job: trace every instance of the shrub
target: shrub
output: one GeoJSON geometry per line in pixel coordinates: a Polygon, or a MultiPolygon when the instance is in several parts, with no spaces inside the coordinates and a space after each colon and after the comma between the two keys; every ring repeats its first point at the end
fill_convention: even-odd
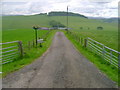
{"type": "Polygon", "coordinates": [[[97,26],[97,30],[103,30],[103,27],[99,26],[98,28],[97,26]]]}
{"type": "Polygon", "coordinates": [[[53,20],[49,22],[50,26],[55,27],[53,28],[58,27],[65,27],[65,25],[64,25],[59,22],[53,20]]]}
{"type": "Polygon", "coordinates": [[[83,29],[83,27],[80,27],[80,29],[83,29]]]}

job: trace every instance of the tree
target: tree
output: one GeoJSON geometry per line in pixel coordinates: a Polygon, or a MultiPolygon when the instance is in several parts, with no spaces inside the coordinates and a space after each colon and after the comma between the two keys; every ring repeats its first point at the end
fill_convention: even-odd
{"type": "Polygon", "coordinates": [[[54,27],[54,28],[58,27],[56,28],[61,27],[65,27],[65,25],[61,24],[61,23],[54,20],[53,20],[49,22],[50,26],[54,27]]]}

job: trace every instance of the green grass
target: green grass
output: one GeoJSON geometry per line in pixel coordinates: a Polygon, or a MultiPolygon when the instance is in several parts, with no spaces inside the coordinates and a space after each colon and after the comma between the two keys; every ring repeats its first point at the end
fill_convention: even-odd
{"type": "MultiPolygon", "coordinates": [[[[70,16],[68,18],[69,21],[68,26],[73,29],[70,31],[73,31],[77,33],[81,36],[86,37],[91,37],[91,38],[96,40],[97,41],[106,45],[107,46],[116,50],[118,50],[118,27],[117,23],[106,23],[100,20],[95,20],[78,17],[70,16]],[[105,29],[101,30],[99,30],[95,29],[99,26],[101,26],[105,29]],[[84,27],[83,28],[81,31],[80,27],[84,27]],[[90,28],[88,31],[88,27],[90,28]]],[[[54,16],[38,15],[33,15],[31,16],[3,16],[3,41],[6,40],[11,39],[10,37],[6,38],[7,34],[5,33],[9,33],[9,35],[9,36],[11,35],[15,36],[17,35],[21,37],[21,35],[19,35],[19,32],[24,32],[25,35],[27,32],[28,37],[30,34],[33,35],[34,35],[34,31],[32,30],[32,26],[35,25],[39,25],[41,27],[52,27],[49,25],[49,21],[54,20],[60,22],[65,25],[67,24],[66,20],[66,16],[54,16]],[[31,32],[33,33],[30,33],[29,32],[29,30],[31,32]],[[8,32],[12,32],[10,33],[8,32]],[[14,33],[15,32],[17,33],[14,33]]],[[[22,37],[25,38],[27,37],[22,37]]],[[[17,39],[19,39],[18,37],[17,39]]]]}
{"type": "MultiPolygon", "coordinates": [[[[2,72],[3,70],[3,76],[5,76],[11,72],[12,72],[19,69],[28,64],[29,64],[35,60],[36,58],[41,56],[47,49],[50,45],[51,41],[52,43],[52,38],[55,32],[54,31],[50,32],[50,33],[47,37],[46,41],[43,43],[43,47],[41,48],[31,48],[31,50],[28,50],[27,46],[26,48],[26,44],[28,44],[28,41],[33,41],[33,38],[35,41],[35,30],[32,29],[32,26],[35,25],[39,25],[39,23],[42,27],[46,26],[47,21],[46,16],[44,16],[39,19],[39,16],[3,16],[3,20],[2,35],[2,42],[20,41],[22,41],[24,49],[24,51],[26,54],[24,58],[22,59],[19,58],[13,62],[3,65],[2,72]],[[40,19],[45,19],[41,21],[40,19]]],[[[38,37],[42,38],[48,31],[46,30],[38,30],[38,37]]]]}
{"type": "MultiPolygon", "coordinates": [[[[2,33],[3,37],[2,35],[2,42],[6,42],[15,41],[19,41],[17,40],[24,42],[22,43],[27,43],[27,42],[32,40],[35,39],[35,30],[31,29],[18,29],[14,30],[3,30],[2,33]]],[[[46,30],[38,30],[38,37],[43,37],[41,36],[45,35],[45,33],[49,32],[46,30]]]]}
{"type": "Polygon", "coordinates": [[[107,46],[118,51],[118,31],[116,30],[117,31],[112,30],[114,31],[110,30],[107,30],[109,31],[105,30],[104,31],[102,30],[97,30],[99,31],[95,30],[80,30],[78,31],[73,31],[75,32],[80,36],[85,38],[88,37],[89,37],[101,43],[102,43],[107,46]]]}
{"type": "Polygon", "coordinates": [[[101,72],[102,72],[107,75],[110,79],[116,82],[116,84],[118,84],[118,80],[120,84],[120,81],[118,79],[118,69],[113,66],[104,60],[99,56],[92,52],[86,48],[84,47],[79,43],[75,40],[74,41],[73,37],[65,32],[64,32],[68,39],[71,41],[81,54],[82,54],[89,60],[93,63],[94,63],[94,64],[97,68],[101,70],[101,72]]]}
{"type": "Polygon", "coordinates": [[[19,59],[7,64],[2,65],[3,77],[12,72],[24,67],[25,66],[31,63],[36,59],[42,55],[49,47],[52,41],[53,37],[55,33],[55,31],[51,31],[49,35],[47,36],[46,41],[41,45],[44,47],[32,48],[30,49],[32,50],[27,50],[26,54],[23,59],[19,59]]]}
{"type": "MultiPolygon", "coordinates": [[[[54,16],[38,15],[35,15],[31,16],[3,16],[2,23],[3,21],[2,34],[2,42],[6,42],[19,40],[23,42],[23,44],[27,44],[29,42],[27,41],[32,41],[35,37],[35,33],[33,29],[32,28],[33,25],[38,25],[41,27],[52,27],[49,25],[49,21],[54,20],[59,22],[65,25],[67,24],[66,20],[66,16],[54,16]]],[[[76,32],[79,36],[86,37],[90,37],[95,40],[106,45],[107,46],[116,50],[118,50],[118,28],[117,23],[106,23],[100,20],[95,20],[77,17],[71,16],[68,17],[69,22],[68,24],[70,28],[72,28],[71,32],[76,32]],[[99,26],[101,26],[105,29],[101,30],[99,30],[95,29],[99,26]],[[81,31],[80,27],[84,27],[83,28],[81,31]],[[88,31],[88,27],[90,28],[88,31]]],[[[79,45],[72,37],[68,36],[67,36],[73,43],[80,52],[95,64],[98,68],[112,79],[112,80],[117,82],[118,78],[118,73],[116,69],[112,66],[110,65],[95,54],[91,52],[79,45]]],[[[21,60],[17,60],[14,62],[7,64],[3,65],[3,76],[4,76],[13,71],[17,70],[34,61],[35,59],[36,58],[42,55],[42,53],[46,51],[49,46],[51,44],[46,44],[51,42],[52,41],[48,39],[46,42],[46,43],[43,48],[39,48],[38,51],[36,48],[34,48],[29,51],[27,49],[27,53],[26,58],[25,58],[21,60]],[[48,47],[46,47],[47,45],[48,47]],[[37,52],[35,51],[37,50],[37,52]]],[[[39,30],[38,33],[40,37],[44,35],[47,31],[41,30],[39,30]]],[[[51,37],[52,37],[53,34],[50,34],[48,38],[51,37]]]]}

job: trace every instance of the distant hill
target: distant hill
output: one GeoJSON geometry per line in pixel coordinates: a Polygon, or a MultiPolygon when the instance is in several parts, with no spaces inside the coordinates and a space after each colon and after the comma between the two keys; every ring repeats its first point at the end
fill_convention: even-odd
{"type": "Polygon", "coordinates": [[[107,19],[103,17],[87,17],[90,19],[98,19],[96,20],[103,19],[107,19]]]}
{"type": "Polygon", "coordinates": [[[47,13],[41,13],[39,14],[35,14],[38,15],[47,15],[47,13]]]}
{"type": "Polygon", "coordinates": [[[118,23],[118,18],[111,18],[107,19],[101,19],[105,22],[112,23],[118,23]]]}
{"type": "MultiPolygon", "coordinates": [[[[48,16],[67,16],[67,12],[62,11],[60,12],[50,12],[49,11],[48,16]]],[[[87,18],[86,16],[76,13],[68,12],[68,16],[76,16],[80,17],[87,18]]]]}
{"type": "Polygon", "coordinates": [[[89,17],[87,18],[92,19],[101,20],[102,22],[111,23],[118,23],[118,18],[110,18],[98,17],[89,17]]]}

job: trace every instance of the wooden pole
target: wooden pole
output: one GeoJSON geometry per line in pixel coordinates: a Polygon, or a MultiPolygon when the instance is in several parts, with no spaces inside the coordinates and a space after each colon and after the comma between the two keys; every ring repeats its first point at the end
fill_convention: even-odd
{"type": "Polygon", "coordinates": [[[33,26],[34,31],[35,29],[35,33],[36,43],[36,48],[37,46],[37,30],[40,28],[37,26],[33,26]]]}
{"type": "Polygon", "coordinates": [[[84,39],[84,47],[87,47],[87,39],[84,39]]]}
{"type": "Polygon", "coordinates": [[[20,54],[21,59],[23,56],[23,50],[22,41],[19,41],[18,43],[20,54]]]}
{"type": "Polygon", "coordinates": [[[82,44],[82,36],[81,38],[81,46],[82,44]]]}

